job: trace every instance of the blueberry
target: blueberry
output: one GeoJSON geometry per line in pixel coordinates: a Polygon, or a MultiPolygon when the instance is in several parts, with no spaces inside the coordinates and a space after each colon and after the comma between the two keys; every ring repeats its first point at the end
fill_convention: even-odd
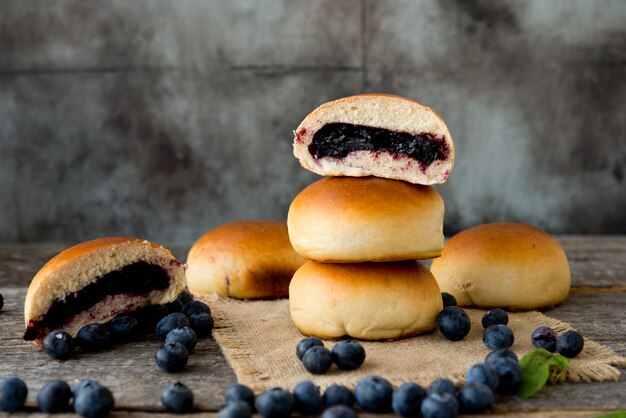
{"type": "Polygon", "coordinates": [[[136,317],[132,315],[122,315],[113,319],[108,323],[108,327],[111,334],[112,339],[116,341],[128,341],[132,339],[138,333],[139,329],[139,323],[136,317]]]}
{"type": "Polygon", "coordinates": [[[178,372],[183,370],[188,361],[189,353],[185,346],[176,342],[165,344],[158,349],[155,354],[155,359],[159,368],[167,372],[178,372]]]}
{"type": "Polygon", "coordinates": [[[518,362],[508,358],[500,358],[493,361],[493,366],[498,376],[499,381],[498,386],[495,392],[499,394],[507,395],[516,394],[521,384],[522,374],[522,369],[518,362]]]}
{"type": "Polygon", "coordinates": [[[176,328],[185,327],[190,325],[187,317],[182,313],[173,313],[166,316],[159,321],[156,325],[156,334],[163,339],[165,339],[168,333],[172,330],[176,328]]]}
{"type": "Polygon", "coordinates": [[[68,409],[70,400],[72,397],[72,392],[70,386],[65,381],[59,380],[54,380],[45,384],[40,390],[37,395],[37,403],[40,410],[47,413],[57,413],[65,411],[68,409]]]}
{"type": "Polygon", "coordinates": [[[319,338],[313,337],[308,337],[303,339],[297,344],[296,351],[296,355],[299,360],[302,361],[303,357],[307,350],[315,346],[323,346],[323,342],[319,338]]]}
{"type": "Polygon", "coordinates": [[[360,380],[355,387],[355,396],[357,404],[363,409],[368,412],[381,413],[389,411],[391,408],[391,402],[393,389],[390,383],[385,379],[381,377],[373,375],[369,375],[360,380]]]}
{"type": "Polygon", "coordinates": [[[445,336],[448,340],[455,341],[461,340],[468,334],[471,327],[471,321],[464,310],[455,306],[450,306],[443,309],[439,314],[437,318],[437,325],[441,334],[445,336]]]}
{"type": "Polygon", "coordinates": [[[398,415],[404,417],[416,417],[420,415],[420,410],[422,402],[427,397],[427,392],[423,387],[415,383],[404,383],[394,390],[392,397],[392,410],[398,415]]]}
{"type": "Polygon", "coordinates": [[[514,335],[512,331],[509,327],[505,325],[500,324],[498,325],[493,325],[489,326],[484,330],[483,335],[483,341],[486,346],[492,350],[507,349],[513,345],[514,341],[514,335]]]}
{"type": "Polygon", "coordinates": [[[250,408],[254,408],[255,397],[254,392],[248,387],[244,385],[236,383],[228,387],[224,393],[224,397],[227,404],[236,401],[243,401],[249,404],[250,408]]]}
{"type": "Polygon", "coordinates": [[[166,411],[180,414],[188,412],[192,409],[194,398],[192,390],[181,382],[176,382],[173,384],[169,384],[161,388],[160,393],[161,401],[166,411]]]}
{"type": "Polygon", "coordinates": [[[321,416],[321,418],[357,418],[358,416],[356,412],[351,408],[347,406],[343,405],[334,405],[329,408],[325,410],[321,416]]]}
{"type": "Polygon", "coordinates": [[[457,306],[457,302],[456,298],[452,295],[446,292],[442,292],[441,295],[442,295],[443,305],[444,308],[450,306],[457,306]]]}
{"type": "Polygon", "coordinates": [[[67,360],[74,354],[74,342],[72,337],[66,332],[62,330],[54,330],[45,337],[43,341],[43,346],[44,350],[51,358],[61,360],[67,360]]]}
{"type": "Polygon", "coordinates": [[[84,326],[80,329],[76,337],[75,341],[78,346],[87,351],[98,351],[103,349],[111,343],[111,334],[107,326],[103,324],[93,323],[84,326]]]}
{"type": "Polygon", "coordinates": [[[93,384],[86,386],[76,393],[73,404],[76,413],[86,418],[102,418],[108,416],[114,407],[114,397],[108,388],[99,384],[93,384]]]}
{"type": "Polygon", "coordinates": [[[355,341],[351,340],[347,340],[345,341],[341,341],[335,344],[332,349],[332,358],[334,363],[342,370],[354,370],[360,367],[364,362],[366,355],[365,351],[362,345],[355,341]]]}
{"type": "Polygon", "coordinates": [[[421,413],[426,418],[453,418],[458,416],[458,403],[454,395],[444,392],[435,392],[428,395],[423,401],[421,405],[421,413]]]}
{"type": "Polygon", "coordinates": [[[24,381],[16,377],[9,377],[0,383],[0,411],[9,412],[15,412],[19,410],[24,406],[28,392],[28,389],[24,381]]]}
{"type": "Polygon", "coordinates": [[[319,387],[310,381],[300,381],[294,388],[292,392],[293,394],[295,411],[303,415],[312,415],[317,414],[321,410],[322,402],[319,387]]]}
{"type": "Polygon", "coordinates": [[[499,324],[504,325],[508,325],[509,318],[507,312],[499,308],[495,308],[485,313],[482,319],[482,325],[485,329],[490,326],[499,324]]]}
{"type": "Polygon", "coordinates": [[[557,338],[556,344],[556,348],[559,354],[569,358],[573,358],[577,356],[583,350],[584,344],[584,340],[580,333],[574,330],[570,330],[565,333],[557,338]]]}
{"type": "Polygon", "coordinates": [[[223,408],[219,410],[218,414],[218,418],[252,418],[252,410],[250,406],[247,402],[241,401],[232,401],[223,408]]]}
{"type": "Polygon", "coordinates": [[[3,308],[4,304],[4,299],[2,294],[0,292],[0,311],[3,308]]]}
{"type": "Polygon", "coordinates": [[[323,404],[325,408],[330,407],[334,405],[344,405],[350,407],[354,406],[355,399],[354,395],[351,390],[347,387],[343,385],[337,384],[333,384],[326,388],[322,397],[323,404]]]}
{"type": "Polygon", "coordinates": [[[191,328],[187,327],[183,327],[181,328],[176,328],[168,333],[165,339],[165,344],[169,343],[176,342],[183,344],[191,354],[197,343],[197,337],[195,333],[191,328]]]}
{"type": "Polygon", "coordinates": [[[184,306],[184,303],[178,299],[176,299],[171,302],[170,302],[165,305],[167,308],[169,313],[172,313],[181,312],[184,306]]]}
{"type": "Polygon", "coordinates": [[[486,385],[477,382],[473,382],[467,384],[460,389],[458,396],[458,401],[461,411],[465,413],[474,414],[482,413],[491,407],[494,401],[494,396],[492,390],[486,385]]]}
{"type": "Polygon", "coordinates": [[[550,352],[556,352],[556,347],[557,335],[555,331],[550,328],[545,326],[541,326],[534,331],[531,335],[531,342],[533,347],[546,349],[550,352]]]}
{"type": "Polygon", "coordinates": [[[214,326],[214,321],[211,315],[206,313],[197,313],[199,314],[194,314],[189,317],[190,326],[194,331],[198,337],[206,337],[211,335],[211,332],[214,326]]]}
{"type": "Polygon", "coordinates": [[[500,349],[495,351],[490,352],[485,358],[485,363],[492,367],[495,360],[499,358],[509,358],[516,362],[518,361],[517,355],[513,352],[507,349],[500,349]]]}
{"type": "Polygon", "coordinates": [[[302,361],[304,368],[308,371],[313,374],[323,374],[327,372],[332,365],[332,361],[333,361],[331,352],[323,346],[315,346],[306,351],[302,361]]]}
{"type": "Polygon", "coordinates": [[[292,414],[294,407],[294,399],[291,393],[281,388],[274,388],[265,391],[258,395],[255,402],[255,406],[260,415],[266,418],[287,418],[292,414]]]}
{"type": "Polygon", "coordinates": [[[449,393],[454,396],[456,393],[456,387],[453,381],[449,379],[445,378],[441,378],[434,381],[428,386],[427,390],[428,394],[436,392],[442,392],[449,393]]]}
{"type": "Polygon", "coordinates": [[[194,314],[203,313],[211,314],[211,311],[208,305],[200,301],[195,300],[185,304],[182,310],[183,314],[188,317],[194,314]]]}
{"type": "Polygon", "coordinates": [[[194,300],[193,297],[187,289],[178,295],[177,300],[179,300],[183,305],[183,306],[188,303],[193,301],[194,300]]]}
{"type": "Polygon", "coordinates": [[[495,370],[490,366],[484,363],[480,363],[473,366],[468,369],[466,376],[466,383],[479,383],[483,384],[487,386],[493,391],[495,391],[498,385],[498,376],[495,370]]]}
{"type": "Polygon", "coordinates": [[[154,332],[156,324],[162,319],[170,313],[166,306],[162,305],[150,305],[143,308],[137,310],[132,313],[137,318],[139,325],[139,330],[142,332],[154,332]]]}
{"type": "Polygon", "coordinates": [[[81,391],[85,389],[92,389],[96,386],[101,386],[99,382],[97,381],[92,380],[88,379],[83,379],[85,380],[81,380],[75,388],[72,394],[72,399],[76,399],[76,398],[81,391]]]}

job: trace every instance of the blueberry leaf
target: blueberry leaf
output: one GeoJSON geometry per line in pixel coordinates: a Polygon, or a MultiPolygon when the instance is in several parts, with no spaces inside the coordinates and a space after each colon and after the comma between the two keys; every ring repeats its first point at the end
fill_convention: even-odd
{"type": "Polygon", "coordinates": [[[527,398],[535,394],[543,388],[549,380],[552,384],[562,379],[564,373],[569,363],[569,359],[559,355],[555,355],[544,349],[538,348],[527,353],[519,362],[523,372],[522,377],[522,382],[518,394],[521,398],[527,398]]]}

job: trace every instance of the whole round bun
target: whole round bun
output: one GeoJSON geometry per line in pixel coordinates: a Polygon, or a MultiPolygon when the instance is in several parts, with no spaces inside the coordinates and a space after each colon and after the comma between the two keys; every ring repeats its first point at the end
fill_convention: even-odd
{"type": "Polygon", "coordinates": [[[288,215],[289,237],[296,251],[304,257],[315,261],[340,263],[349,262],[413,260],[431,258],[439,256],[443,247],[443,227],[444,203],[438,192],[429,186],[421,186],[399,181],[378,178],[328,177],[315,182],[300,192],[291,204],[288,215]]]}
{"type": "MultiPolygon", "coordinates": [[[[127,266],[140,262],[160,267],[169,279],[168,287],[139,294],[103,294],[101,299],[90,307],[72,316],[63,318],[63,322],[60,327],[74,337],[82,326],[93,322],[104,323],[121,313],[128,312],[148,305],[165,304],[174,300],[185,288],[184,267],[177,261],[169,250],[144,240],[125,237],[107,237],[84,242],[67,249],[55,256],[44,265],[34,277],[28,289],[24,306],[24,316],[27,329],[25,339],[34,339],[38,345],[50,329],[38,324],[56,301],[65,301],[68,296],[80,291],[89,285],[98,281],[108,273],[118,271],[127,266]]],[[[149,283],[143,275],[137,276],[128,275],[126,280],[141,280],[142,284],[149,283]]]]}
{"type": "Polygon", "coordinates": [[[344,98],[326,103],[318,107],[305,118],[295,132],[294,153],[304,168],[324,176],[374,176],[407,181],[412,183],[429,185],[445,182],[453,167],[455,154],[453,140],[445,123],[434,110],[417,102],[403,97],[384,94],[363,94],[344,98]],[[440,146],[437,158],[427,165],[405,154],[398,154],[377,150],[359,150],[351,152],[343,158],[336,158],[328,156],[318,157],[312,155],[309,148],[317,132],[325,126],[334,123],[340,123],[385,129],[396,132],[414,135],[425,135],[440,146]]]}
{"type": "Polygon", "coordinates": [[[289,303],[291,316],[295,324],[303,334],[325,338],[338,338],[344,336],[368,340],[378,340],[397,339],[432,330],[435,326],[437,316],[442,308],[442,297],[436,281],[427,269],[415,261],[388,263],[326,264],[307,261],[294,275],[289,291],[289,303]]]}
{"type": "Polygon", "coordinates": [[[208,232],[195,242],[190,250],[187,260],[188,267],[186,272],[188,288],[194,294],[202,295],[211,294],[241,299],[275,298],[288,296],[289,283],[295,271],[304,263],[304,259],[294,251],[289,240],[286,222],[260,220],[258,221],[241,221],[224,224],[208,232]]]}
{"type": "Polygon", "coordinates": [[[570,271],[565,253],[560,245],[553,237],[541,230],[530,225],[511,223],[492,223],[471,228],[454,236],[446,243],[441,257],[433,261],[431,271],[437,280],[442,291],[453,295],[460,306],[487,308],[506,308],[512,310],[525,310],[549,308],[559,304],[567,297],[570,287],[570,271]]]}

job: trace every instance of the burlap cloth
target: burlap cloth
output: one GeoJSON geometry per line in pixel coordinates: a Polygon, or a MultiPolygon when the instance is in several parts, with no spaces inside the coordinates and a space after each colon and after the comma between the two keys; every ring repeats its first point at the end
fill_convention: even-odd
{"type": "MultiPolygon", "coordinates": [[[[250,387],[256,392],[275,387],[293,388],[298,382],[309,379],[324,388],[336,382],[352,388],[364,375],[375,374],[384,377],[395,385],[410,381],[425,385],[440,377],[448,377],[458,382],[463,380],[465,372],[469,366],[483,361],[489,351],[483,344],[481,319],[486,311],[474,309],[466,310],[472,321],[472,328],[464,340],[457,342],[448,341],[435,332],[397,341],[362,342],[366,352],[366,362],[357,370],[348,372],[339,370],[334,365],[325,375],[314,375],[307,372],[295,355],[296,345],[303,337],[290,319],[287,299],[271,301],[240,301],[215,297],[204,297],[212,310],[215,321],[214,337],[221,347],[226,358],[234,370],[239,382],[250,387]]],[[[609,348],[585,338],[585,346],[583,352],[570,362],[565,379],[572,381],[594,381],[617,380],[620,373],[618,367],[626,367],[626,358],[619,356],[609,348]]],[[[522,313],[509,313],[509,325],[515,334],[515,342],[512,349],[519,357],[531,349],[530,336],[533,330],[542,325],[550,326],[560,333],[573,328],[568,324],[535,312],[522,313]]],[[[324,345],[330,349],[335,341],[327,340],[324,345]]]]}

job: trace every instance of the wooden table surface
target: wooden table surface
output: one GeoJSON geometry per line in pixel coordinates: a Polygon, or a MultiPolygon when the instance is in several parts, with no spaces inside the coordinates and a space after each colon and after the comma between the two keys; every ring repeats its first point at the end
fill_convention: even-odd
{"type": "MultiPolygon", "coordinates": [[[[80,354],[65,362],[51,361],[44,352],[22,340],[23,326],[23,302],[27,286],[35,273],[47,260],[65,247],[57,244],[20,245],[0,244],[0,293],[4,294],[5,306],[0,312],[0,378],[15,374],[25,380],[29,388],[26,412],[19,415],[44,415],[37,412],[35,398],[37,390],[47,381],[60,378],[66,380],[72,385],[85,378],[100,380],[113,391],[116,401],[116,410],[113,416],[155,416],[163,415],[158,392],[161,386],[179,380],[187,384],[194,390],[196,415],[216,416],[216,412],[223,404],[222,393],[225,388],[236,381],[235,375],[225,360],[216,342],[211,337],[200,341],[184,373],[170,374],[159,371],[152,357],[160,341],[153,337],[143,341],[116,346],[98,354],[80,354]]],[[[573,290],[565,302],[546,314],[571,324],[586,337],[608,346],[622,356],[626,356],[626,236],[559,236],[567,253],[572,271],[573,290]]],[[[538,395],[526,400],[515,397],[500,397],[489,417],[592,417],[618,409],[626,409],[626,377],[622,376],[617,382],[571,383],[547,387],[538,395]]],[[[170,247],[181,261],[186,258],[187,245],[170,247]]],[[[0,412],[0,417],[8,416],[0,412]]]]}

